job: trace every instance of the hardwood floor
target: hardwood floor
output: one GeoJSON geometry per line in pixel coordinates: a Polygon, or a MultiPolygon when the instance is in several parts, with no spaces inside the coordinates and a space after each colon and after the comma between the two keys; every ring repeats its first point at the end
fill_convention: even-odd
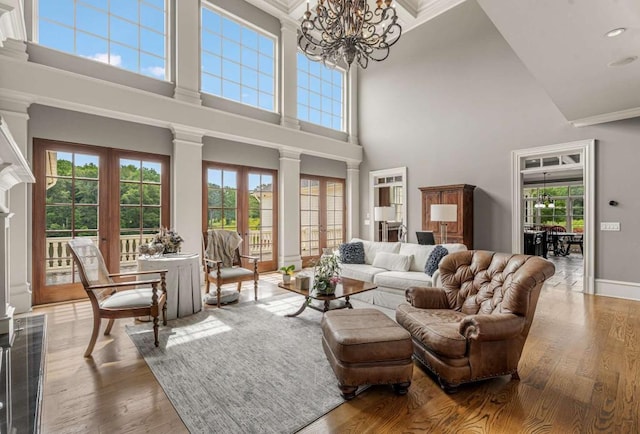
{"type": "MultiPolygon", "coordinates": [[[[417,364],[408,396],[396,397],[389,387],[374,386],[353,400],[342,405],[304,429],[304,433],[375,433],[415,432],[532,433],[639,432],[640,324],[640,302],[586,295],[573,291],[569,282],[545,285],[520,365],[521,382],[504,377],[464,387],[456,394],[447,396],[417,364]]],[[[91,309],[87,301],[36,308],[33,313],[48,313],[48,344],[44,390],[42,429],[43,433],[181,433],[187,430],[124,330],[124,325],[133,320],[117,320],[110,337],[100,335],[92,360],[81,357],[91,334],[91,309]]],[[[283,292],[270,282],[278,282],[280,275],[261,276],[260,298],[283,292]]],[[[249,284],[241,295],[241,301],[251,301],[253,292],[249,284]]]]}

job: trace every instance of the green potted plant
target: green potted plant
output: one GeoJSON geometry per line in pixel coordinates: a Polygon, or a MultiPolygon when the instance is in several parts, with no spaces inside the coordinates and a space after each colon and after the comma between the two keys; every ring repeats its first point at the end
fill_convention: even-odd
{"type": "Polygon", "coordinates": [[[291,282],[291,278],[294,273],[295,269],[295,265],[291,264],[293,265],[285,266],[284,266],[279,269],[282,273],[283,277],[283,282],[284,284],[288,284],[291,282]]]}

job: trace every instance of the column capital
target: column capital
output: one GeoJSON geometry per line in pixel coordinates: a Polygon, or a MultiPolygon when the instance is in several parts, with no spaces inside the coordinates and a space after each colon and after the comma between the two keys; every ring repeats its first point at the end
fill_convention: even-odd
{"type": "Polygon", "coordinates": [[[346,161],[347,169],[349,171],[358,171],[360,170],[359,167],[361,163],[361,161],[346,161]]]}
{"type": "Polygon", "coordinates": [[[187,128],[179,126],[172,126],[171,129],[173,133],[174,137],[174,143],[178,142],[187,144],[203,146],[203,140],[204,132],[196,129],[187,128]]]}
{"type": "Polygon", "coordinates": [[[282,148],[280,149],[279,150],[280,156],[280,160],[287,160],[300,162],[301,152],[282,148]]]}
{"type": "Polygon", "coordinates": [[[23,117],[25,120],[29,120],[28,110],[30,106],[33,102],[32,98],[25,97],[21,95],[7,95],[3,92],[0,92],[0,114],[6,114],[10,115],[23,117]]]}
{"type": "Polygon", "coordinates": [[[281,18],[280,20],[281,26],[281,30],[282,32],[289,31],[297,33],[299,26],[299,25],[296,21],[286,18],[281,18]]]}
{"type": "Polygon", "coordinates": [[[20,60],[27,61],[28,59],[27,46],[25,42],[21,40],[10,38],[8,38],[1,42],[0,50],[0,54],[13,58],[20,60]]]}

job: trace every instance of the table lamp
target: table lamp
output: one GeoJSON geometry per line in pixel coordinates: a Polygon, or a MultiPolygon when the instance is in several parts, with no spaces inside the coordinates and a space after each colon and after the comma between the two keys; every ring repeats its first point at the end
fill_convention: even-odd
{"type": "Polygon", "coordinates": [[[441,240],[441,244],[447,244],[447,222],[457,222],[457,205],[453,204],[432,204],[430,210],[431,220],[436,222],[440,222],[441,240]]]}

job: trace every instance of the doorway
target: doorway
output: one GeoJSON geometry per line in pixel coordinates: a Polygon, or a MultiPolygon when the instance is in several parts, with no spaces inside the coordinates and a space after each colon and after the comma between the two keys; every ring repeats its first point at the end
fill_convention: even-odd
{"type": "Polygon", "coordinates": [[[204,161],[203,166],[204,189],[203,229],[224,229],[236,231],[242,236],[241,252],[245,255],[258,257],[258,270],[262,272],[275,270],[277,265],[277,192],[274,188],[277,183],[277,173],[273,170],[233,165],[224,165],[204,161]]]}
{"type": "Polygon", "coordinates": [[[169,157],[166,156],[40,139],[34,139],[34,156],[33,165],[36,181],[33,192],[33,259],[34,305],[84,298],[86,293],[79,281],[73,261],[66,251],[67,240],[77,237],[90,237],[98,245],[110,272],[115,273],[135,270],[139,244],[150,241],[160,228],[170,226],[169,157]]]}
{"type": "Polygon", "coordinates": [[[590,294],[594,292],[595,220],[595,140],[585,140],[576,142],[512,151],[512,205],[513,209],[512,226],[513,239],[512,246],[514,252],[544,255],[556,265],[557,271],[554,277],[558,284],[574,287],[590,294]],[[571,282],[577,278],[580,282],[571,282]]]}
{"type": "Polygon", "coordinates": [[[301,175],[300,182],[300,249],[303,267],[311,266],[317,258],[319,258],[325,248],[336,249],[345,241],[345,210],[346,206],[345,185],[345,180],[341,179],[307,175],[301,175]]]}

